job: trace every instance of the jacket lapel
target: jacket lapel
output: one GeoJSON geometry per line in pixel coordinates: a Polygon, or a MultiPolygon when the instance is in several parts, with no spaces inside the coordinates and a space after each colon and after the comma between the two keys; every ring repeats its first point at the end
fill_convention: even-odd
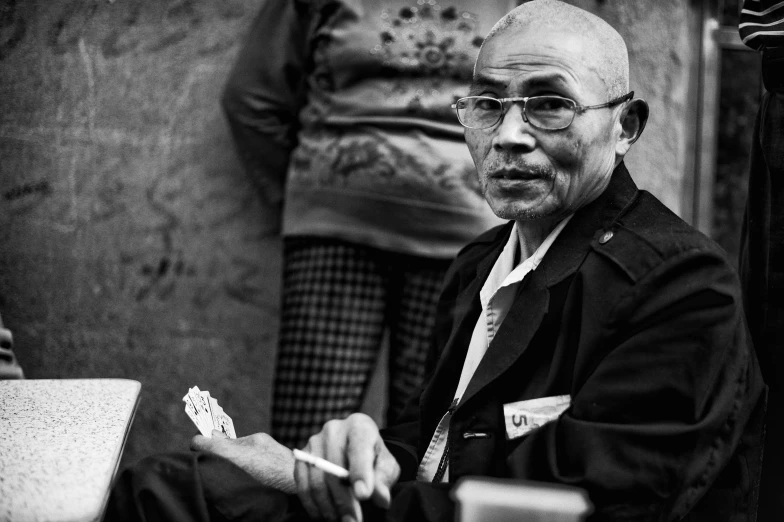
{"type": "Polygon", "coordinates": [[[433,429],[443,413],[450,405],[461,374],[473,330],[481,310],[479,294],[484,283],[508,239],[512,229],[512,222],[509,222],[499,236],[498,243],[477,264],[466,267],[460,275],[461,281],[469,282],[456,298],[456,304],[461,307],[454,311],[455,315],[452,330],[432,377],[420,399],[420,405],[423,422],[433,424],[433,429]]]}
{"type": "Polygon", "coordinates": [[[526,285],[519,293],[517,297],[469,383],[467,388],[460,401],[462,405],[479,391],[499,376],[524,354],[547,312],[549,300],[549,290],[545,287],[533,287],[524,280],[521,284],[526,285]]]}

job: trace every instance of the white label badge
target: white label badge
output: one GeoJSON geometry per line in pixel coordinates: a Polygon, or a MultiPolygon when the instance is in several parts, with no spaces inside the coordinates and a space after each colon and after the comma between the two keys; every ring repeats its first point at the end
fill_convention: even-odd
{"type": "Polygon", "coordinates": [[[504,405],[504,411],[507,440],[518,438],[543,425],[558,418],[570,405],[571,400],[569,395],[560,395],[516,402],[504,405]]]}

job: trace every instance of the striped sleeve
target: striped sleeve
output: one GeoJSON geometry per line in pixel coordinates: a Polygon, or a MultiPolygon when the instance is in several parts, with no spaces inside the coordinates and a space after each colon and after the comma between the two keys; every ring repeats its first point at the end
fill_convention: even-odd
{"type": "Polygon", "coordinates": [[[756,50],[762,50],[763,48],[784,47],[784,1],[778,0],[745,0],[740,14],[739,33],[744,44],[756,50]]]}

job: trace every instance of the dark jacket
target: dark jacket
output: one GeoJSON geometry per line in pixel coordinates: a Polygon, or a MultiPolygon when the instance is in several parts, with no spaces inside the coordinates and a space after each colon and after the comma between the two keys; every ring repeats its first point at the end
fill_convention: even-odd
{"type": "MultiPolygon", "coordinates": [[[[450,444],[450,483],[469,475],[516,478],[563,483],[585,488],[600,520],[752,520],[760,461],[761,417],[764,410],[764,388],[745,325],[737,276],[720,247],[677,217],[648,192],[638,190],[622,163],[603,195],[577,212],[552,246],[537,269],[524,278],[517,297],[452,416],[450,444]],[[569,394],[572,404],[559,418],[518,439],[507,441],[502,406],[513,401],[569,394]]],[[[453,398],[474,325],[480,313],[479,291],[513,228],[510,223],[482,235],[459,254],[448,273],[439,306],[433,351],[434,370],[418,401],[413,401],[399,423],[382,431],[385,441],[403,468],[392,511],[423,519],[452,520],[447,486],[411,482],[436,426],[453,398]]]]}

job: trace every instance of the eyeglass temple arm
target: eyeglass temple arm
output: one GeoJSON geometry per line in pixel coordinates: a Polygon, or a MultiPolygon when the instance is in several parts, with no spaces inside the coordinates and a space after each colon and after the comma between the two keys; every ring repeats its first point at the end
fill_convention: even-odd
{"type": "Polygon", "coordinates": [[[588,106],[576,106],[575,109],[578,110],[594,109],[601,108],[610,107],[624,102],[632,99],[634,95],[634,91],[631,91],[625,95],[621,96],[603,104],[594,105],[588,106]]]}

